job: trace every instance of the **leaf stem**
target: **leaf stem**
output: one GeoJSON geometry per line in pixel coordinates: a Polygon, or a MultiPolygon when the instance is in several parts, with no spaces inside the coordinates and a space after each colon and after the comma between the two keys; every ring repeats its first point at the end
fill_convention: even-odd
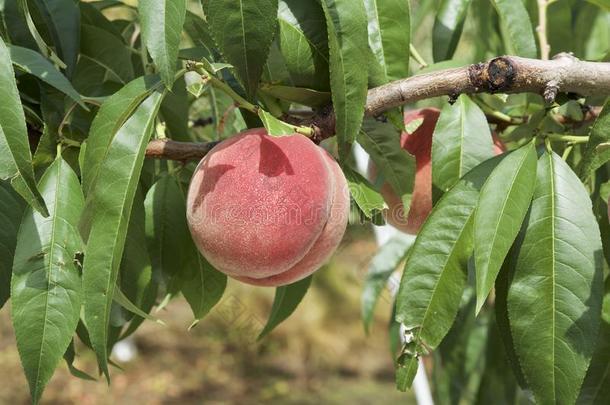
{"type": "Polygon", "coordinates": [[[428,66],[428,65],[421,55],[412,43],[410,43],[410,54],[416,62],[420,64],[422,68],[424,68],[428,66]]]}
{"type": "Polygon", "coordinates": [[[568,142],[573,144],[577,144],[584,143],[588,142],[589,138],[588,136],[584,136],[568,135],[552,133],[548,133],[543,136],[551,141],[568,142]]]}
{"type": "Polygon", "coordinates": [[[550,2],[549,0],[537,0],[538,7],[538,11],[539,23],[536,29],[539,41],[541,56],[541,60],[548,60],[550,53],[550,47],[547,36],[547,9],[550,2]]]}
{"type": "MultiPolygon", "coordinates": [[[[203,80],[207,81],[215,88],[222,91],[233,99],[237,108],[242,108],[256,115],[259,114],[260,107],[251,103],[241,96],[227,84],[212,74],[207,71],[202,63],[197,63],[189,62],[187,65],[187,70],[193,70],[202,76],[203,80]]],[[[284,122],[288,126],[292,127],[295,132],[311,138],[314,134],[314,130],[310,127],[296,125],[284,122]]]]}

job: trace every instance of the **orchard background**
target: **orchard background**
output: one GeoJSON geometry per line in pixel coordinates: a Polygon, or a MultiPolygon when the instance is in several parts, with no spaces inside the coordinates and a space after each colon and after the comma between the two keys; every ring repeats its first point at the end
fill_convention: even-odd
{"type": "MultiPolygon", "coordinates": [[[[515,403],[604,404],[610,402],[610,322],[608,197],[610,193],[610,3],[606,0],[144,0],[138,1],[0,0],[0,345],[0,403],[224,403],[377,403],[416,402],[410,384],[423,363],[436,404],[515,403]],[[198,160],[216,155],[226,140],[248,128],[263,128],[270,143],[288,135],[320,145],[334,157],[350,188],[349,226],[333,257],[315,274],[275,289],[250,286],[232,279],[189,232],[186,193],[198,160]],[[374,235],[386,221],[402,230],[379,248],[374,235]],[[120,342],[126,339],[139,351],[134,360],[121,362],[120,342]],[[362,165],[366,153],[372,159],[368,168],[362,165]]],[[[304,194],[324,178],[304,178],[304,194]]],[[[246,250],[230,251],[248,269],[246,250]]]]}

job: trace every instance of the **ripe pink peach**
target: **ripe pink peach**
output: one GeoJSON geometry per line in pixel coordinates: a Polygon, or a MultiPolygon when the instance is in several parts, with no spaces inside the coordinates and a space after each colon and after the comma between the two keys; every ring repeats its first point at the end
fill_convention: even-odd
{"type": "Polygon", "coordinates": [[[349,194],[345,178],[338,165],[327,152],[302,135],[270,137],[265,129],[252,129],[241,133],[217,145],[200,162],[192,178],[187,199],[187,219],[195,244],[208,261],[220,271],[243,282],[264,286],[278,286],[292,283],[308,276],[324,264],[336,249],[345,231],[349,212],[349,194]]]}

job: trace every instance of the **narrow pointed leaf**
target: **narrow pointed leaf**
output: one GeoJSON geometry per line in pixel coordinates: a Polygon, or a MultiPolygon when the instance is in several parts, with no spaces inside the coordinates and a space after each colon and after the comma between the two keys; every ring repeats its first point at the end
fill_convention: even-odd
{"type": "Polygon", "coordinates": [[[536,180],[536,172],[537,156],[534,142],[529,144],[509,154],[490,175],[483,187],[474,218],[474,251],[476,275],[476,293],[477,299],[476,310],[478,314],[495,282],[496,277],[520,229],[531,202],[536,180]]]}
{"type": "Polygon", "coordinates": [[[537,401],[541,403],[575,402],[592,355],[599,325],[603,290],[603,257],[599,229],[592,211],[592,205],[588,194],[581,182],[562,159],[555,154],[546,152],[539,160],[536,186],[524,238],[519,250],[513,279],[509,287],[507,300],[509,319],[515,349],[527,381],[537,401]]]}
{"type": "Polygon", "coordinates": [[[237,0],[233,1],[219,0],[209,0],[205,10],[211,33],[219,49],[226,61],[235,67],[235,71],[249,96],[253,97],[256,91],[270,47],[276,33],[277,25],[278,0],[237,0]]]}
{"type": "Polygon", "coordinates": [[[0,180],[0,309],[8,299],[10,294],[10,289],[13,260],[19,227],[24,209],[23,201],[12,188],[8,182],[0,180]]]}
{"type": "Polygon", "coordinates": [[[144,202],[145,214],[145,231],[154,274],[162,277],[166,284],[168,291],[172,293],[178,292],[186,276],[189,272],[189,266],[197,266],[196,260],[192,259],[194,253],[186,218],[186,205],[184,196],[175,178],[169,175],[164,175],[148,191],[144,202]]]}
{"type": "MultiPolygon", "coordinates": [[[[182,286],[182,292],[192,310],[195,320],[192,327],[207,314],[221,299],[225,290],[227,282],[227,276],[213,268],[211,264],[195,250],[193,254],[197,262],[196,266],[193,266],[189,276],[185,280],[182,286]]],[[[197,249],[192,244],[192,250],[197,249]]]]}
{"type": "Polygon", "coordinates": [[[492,0],[494,4],[508,35],[508,42],[510,47],[515,54],[519,56],[531,58],[536,58],[537,54],[536,43],[530,18],[526,8],[522,1],[506,0],[492,0]]]}
{"type": "Polygon", "coordinates": [[[10,46],[9,49],[12,62],[18,69],[26,73],[34,75],[67,95],[85,109],[88,109],[83,102],[81,95],[77,92],[69,81],[45,58],[40,54],[27,48],[15,46],[10,46]]]}
{"type": "Polygon", "coordinates": [[[80,12],[78,3],[71,0],[35,0],[35,3],[39,10],[43,20],[52,39],[59,57],[66,65],[66,74],[70,78],[76,66],[80,45],[80,12]]]}
{"type": "Polygon", "coordinates": [[[339,147],[339,154],[342,159],[346,158],[359,131],[362,123],[367,92],[368,80],[368,71],[361,65],[367,58],[369,52],[367,36],[367,17],[363,2],[350,0],[322,0],[329,40],[330,62],[330,77],[333,105],[336,117],[336,125],[335,130],[339,147]]]}
{"type": "Polygon", "coordinates": [[[92,122],[81,169],[83,188],[86,197],[99,173],[100,168],[108,153],[113,139],[121,127],[142,101],[155,90],[162,86],[158,75],[141,77],[132,81],[110,97],[103,103],[92,122]]]}
{"type": "Polygon", "coordinates": [[[469,5],[472,0],[442,0],[435,18],[433,32],[433,55],[435,63],[452,58],[461,36],[469,5]]]}
{"type": "Polygon", "coordinates": [[[376,60],[379,64],[387,81],[402,79],[409,76],[410,22],[409,2],[404,0],[364,0],[368,18],[369,43],[376,60]]]}
{"type": "Polygon", "coordinates": [[[40,189],[51,215],[45,218],[30,208],[25,213],[19,233],[15,256],[11,286],[11,306],[12,320],[22,364],[28,381],[33,402],[37,403],[46,385],[71,341],[79,319],[82,299],[82,287],[79,267],[75,260],[77,253],[83,253],[83,244],[78,229],[78,221],[84,205],[84,201],[77,176],[60,155],[44,174],[39,184],[40,189]]]}
{"type": "MultiPolygon", "coordinates": [[[[329,90],[329,69],[328,38],[323,10],[318,2],[304,2],[300,0],[280,0],[278,14],[278,35],[277,39],[278,49],[285,67],[288,77],[281,81],[296,87],[305,87],[324,91],[329,90]]],[[[269,63],[272,64],[271,57],[269,63]]]]}
{"type": "Polygon", "coordinates": [[[165,325],[163,321],[145,312],[141,309],[128,298],[121,290],[117,285],[114,291],[114,301],[120,305],[125,309],[130,312],[140,317],[153,322],[165,325]]]}
{"type": "Polygon", "coordinates": [[[158,69],[166,87],[171,88],[174,81],[179,45],[186,14],[186,0],[141,0],[138,4],[138,8],[143,39],[150,54],[158,69]]]}
{"type": "Polygon", "coordinates": [[[589,138],[584,155],[579,167],[579,176],[583,181],[589,178],[592,172],[596,170],[610,160],[610,148],[606,148],[598,150],[599,145],[610,142],[610,100],[608,100],[604,106],[601,112],[590,131],[589,138]]]}
{"type": "MultiPolygon", "coordinates": [[[[577,404],[581,405],[588,404],[600,405],[605,404],[610,396],[610,316],[606,316],[602,315],[602,319],[600,329],[594,354],[581,389],[577,404]]],[[[603,307],[602,314],[610,315],[610,278],[606,278],[606,292],[603,301],[603,307]]]]}
{"type": "MultiPolygon", "coordinates": [[[[143,163],[145,149],[154,126],[155,119],[162,97],[161,93],[155,92],[150,95],[136,110],[117,132],[100,164],[99,171],[105,173],[95,183],[88,195],[81,226],[88,238],[83,271],[83,283],[85,295],[85,322],[102,371],[108,379],[107,359],[109,354],[107,348],[110,313],[114,290],[123,251],[131,209],[143,163]]],[[[92,147],[88,145],[87,151],[92,147]]]]}
{"type": "Polygon", "coordinates": [[[363,176],[351,169],[347,169],[343,168],[350,192],[351,197],[367,218],[372,218],[376,213],[380,213],[387,206],[383,198],[363,176]]]}
{"type": "Polygon", "coordinates": [[[460,178],[478,164],[494,155],[493,150],[493,143],[489,126],[484,114],[478,106],[466,95],[461,95],[454,105],[446,104],[442,110],[433,134],[432,153],[432,168],[433,186],[443,192],[449,189],[460,178]]]}
{"type": "Polygon", "coordinates": [[[9,50],[0,37],[0,87],[3,93],[3,98],[0,104],[0,179],[5,180],[10,179],[13,186],[18,193],[22,195],[27,202],[44,215],[48,214],[44,201],[37,189],[32,166],[32,161],[23,109],[15,80],[15,74],[11,62],[9,50]]]}
{"type": "Polygon", "coordinates": [[[134,71],[130,51],[124,43],[112,33],[95,26],[87,24],[83,24],[81,28],[81,57],[86,56],[92,61],[106,69],[108,78],[119,83],[126,83],[130,81],[134,78],[134,71]]]}
{"type": "Polygon", "coordinates": [[[309,276],[304,279],[289,285],[278,287],[276,288],[276,292],[270,315],[266,325],[260,333],[258,337],[258,340],[262,339],[271,332],[271,331],[292,314],[302,300],[310,286],[313,276],[309,276]]]}
{"type": "Polygon", "coordinates": [[[396,271],[397,267],[407,254],[414,241],[414,236],[402,233],[398,233],[381,247],[371,261],[369,265],[361,297],[361,307],[362,317],[365,329],[368,332],[373,319],[375,307],[381,296],[391,275],[396,271]]]}
{"type": "Polygon", "coordinates": [[[396,320],[414,332],[415,342],[419,342],[432,349],[438,345],[449,330],[459,309],[460,301],[466,281],[468,261],[472,253],[472,225],[473,213],[479,197],[479,193],[487,177],[502,158],[494,158],[479,165],[458,182],[437,204],[420,231],[409,253],[397,297],[396,320]]]}

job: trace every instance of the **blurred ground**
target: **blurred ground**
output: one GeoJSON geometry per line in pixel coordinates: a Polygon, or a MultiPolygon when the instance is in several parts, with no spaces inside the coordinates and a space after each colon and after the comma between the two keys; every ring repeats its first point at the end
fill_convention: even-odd
{"type": "MultiPolygon", "coordinates": [[[[231,281],[223,299],[208,317],[189,332],[188,328],[193,318],[183,298],[176,300],[158,315],[167,323],[166,327],[146,321],[134,336],[139,353],[134,361],[122,365],[124,370],[113,369],[112,385],[108,388],[104,381],[90,382],[77,379],[70,375],[65,364],[61,364],[43,396],[42,404],[148,404],[371,404],[413,404],[413,395],[396,392],[386,324],[389,318],[390,304],[387,298],[380,303],[372,333],[367,337],[364,333],[360,317],[359,299],[365,267],[376,248],[370,233],[360,228],[352,228],[330,266],[317,273],[310,291],[295,313],[262,342],[256,343],[256,336],[266,321],[273,298],[273,289],[248,287],[231,281]]],[[[20,365],[10,321],[9,304],[0,311],[0,404],[20,405],[29,403],[28,387],[20,365]]],[[[93,354],[82,350],[76,365],[94,374],[95,364],[93,354]]]]}

